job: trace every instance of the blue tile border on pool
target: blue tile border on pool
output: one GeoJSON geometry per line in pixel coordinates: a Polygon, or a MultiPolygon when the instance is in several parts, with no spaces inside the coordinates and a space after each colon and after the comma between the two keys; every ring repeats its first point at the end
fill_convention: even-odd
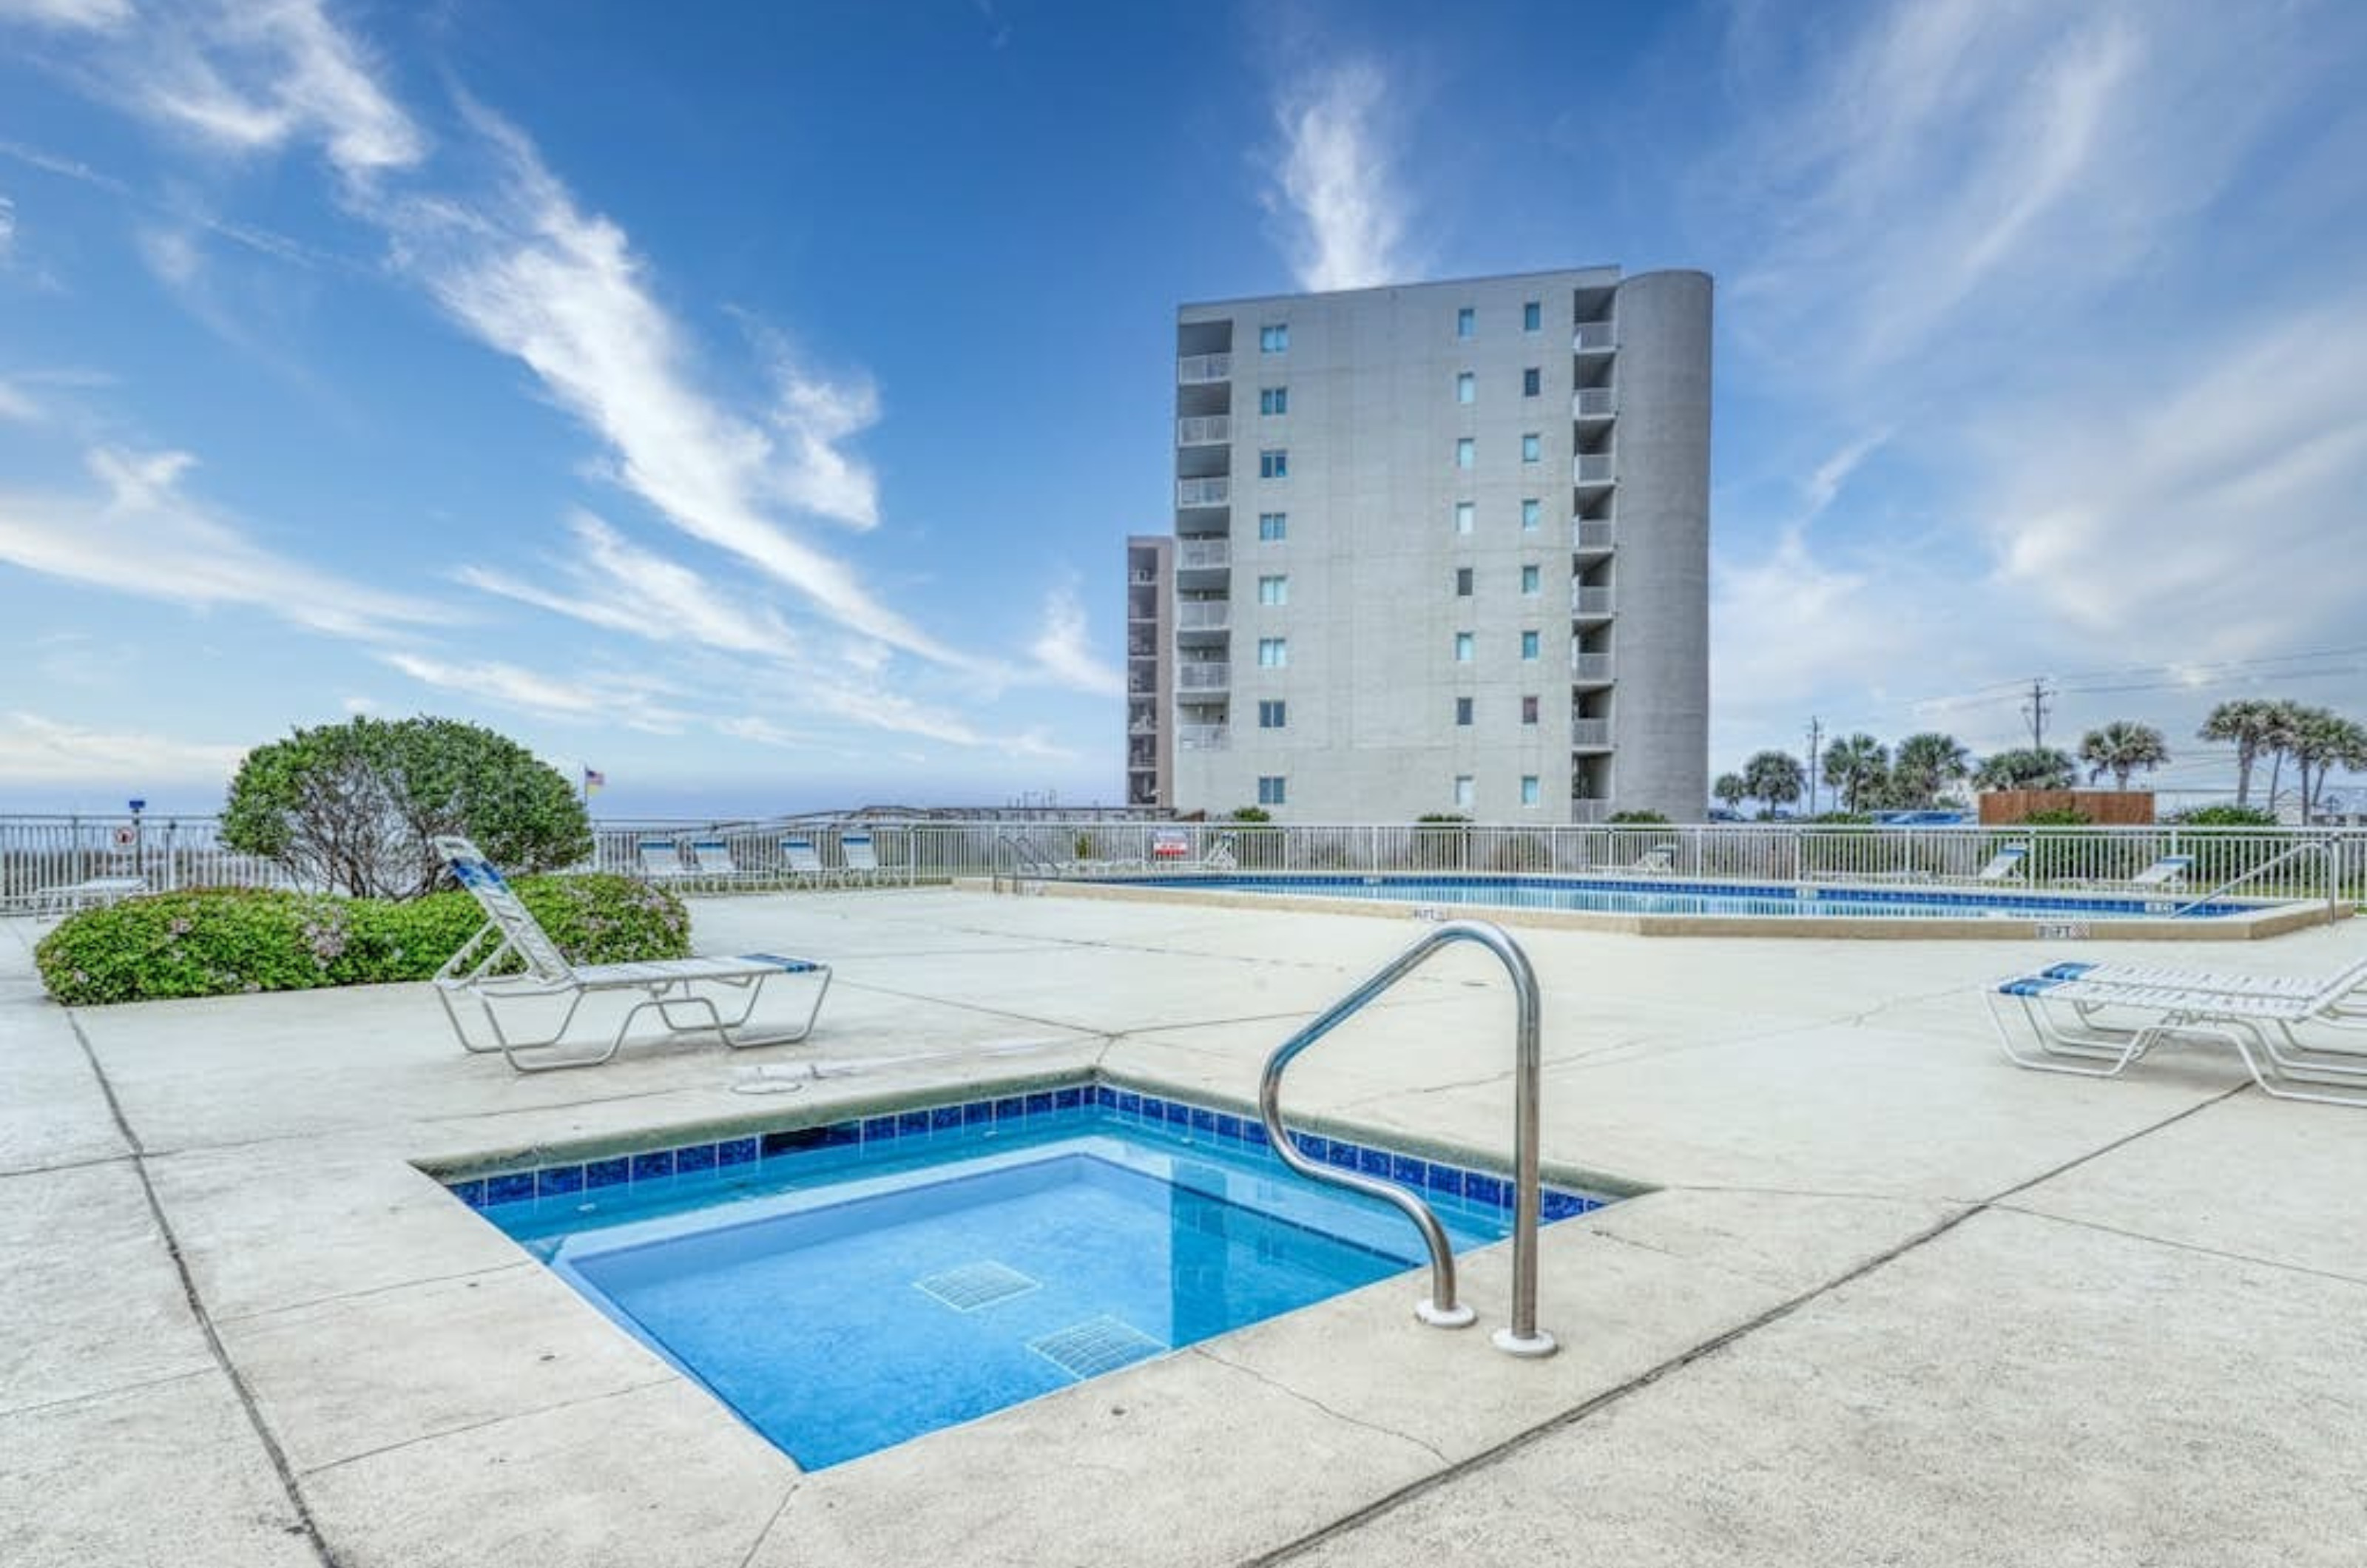
{"type": "MultiPolygon", "coordinates": [[[[1270,1143],[1263,1124],[1253,1117],[1101,1082],[853,1118],[818,1125],[751,1134],[447,1181],[447,1190],[471,1210],[708,1174],[733,1167],[749,1167],[816,1149],[905,1142],[940,1133],[958,1134],[990,1122],[1019,1123],[1064,1112],[1094,1109],[1125,1122],[1161,1126],[1251,1152],[1266,1151],[1270,1143]]],[[[1506,1212],[1513,1205],[1513,1184],[1508,1177],[1296,1129],[1292,1138],[1302,1154],[1318,1163],[1377,1176],[1426,1193],[1506,1212]]],[[[1549,1187],[1541,1194],[1541,1218],[1549,1222],[1600,1209],[1611,1199],[1549,1187]]]]}

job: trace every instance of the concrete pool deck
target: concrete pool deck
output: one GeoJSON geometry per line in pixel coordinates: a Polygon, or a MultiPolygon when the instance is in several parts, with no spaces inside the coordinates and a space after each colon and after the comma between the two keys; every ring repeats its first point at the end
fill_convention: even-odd
{"type": "MultiPolygon", "coordinates": [[[[831,1106],[1065,1068],[1244,1099],[1265,1051],[1414,934],[1368,918],[923,890],[694,900],[699,950],[806,952],[838,965],[838,984],[811,1042],[730,1056],[715,1047],[633,1047],[606,1068],[524,1078],[458,1050],[424,986],[64,1010],[42,998],[28,957],[37,925],[0,923],[0,1562],[33,1564],[663,1564],[1339,1562],[2356,1564],[2366,1532],[2367,1112],[2267,1100],[2225,1055],[2171,1050],[2110,1083],[2018,1071],[1996,1052],[1976,987],[2082,944],[1648,939],[1510,924],[1536,962],[1546,998],[1545,1156],[1658,1189],[1546,1232],[1540,1318],[1565,1348],[1532,1364],[1489,1348],[1508,1310],[1505,1247],[1466,1260],[1480,1332],[1440,1333],[1411,1322],[1419,1277],[1400,1279],[834,1469],[806,1476],[435,1184],[412,1163],[725,1122],[826,1119],[831,1106]],[[760,1064],[832,1068],[779,1095],[760,1064]]],[[[1510,1143],[1511,1004],[1498,971],[1479,952],[1448,953],[1292,1069],[1292,1111],[1499,1152],[1510,1143]]],[[[2350,921],[2252,945],[2151,948],[2147,960],[2293,974],[2333,970],[2363,938],[2350,921]]]]}

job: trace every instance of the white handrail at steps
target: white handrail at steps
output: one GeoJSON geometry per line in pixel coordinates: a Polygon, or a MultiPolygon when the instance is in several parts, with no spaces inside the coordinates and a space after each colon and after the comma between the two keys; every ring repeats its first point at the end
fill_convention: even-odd
{"type": "Polygon", "coordinates": [[[1496,1348],[1519,1357],[1547,1357],[1557,1348],[1554,1337],[1535,1326],[1537,1235],[1540,1219],[1539,1164],[1540,1011],[1537,981],[1524,953],[1501,928],[1480,920],[1454,920],[1437,925],[1279,1046],[1264,1065],[1259,1086],[1259,1111],[1272,1147],[1285,1165],[1302,1176],[1377,1197],[1402,1211],[1419,1228],[1431,1257],[1432,1294],[1415,1309],[1419,1319],[1440,1327],[1461,1327],[1476,1320],[1473,1308],[1457,1303],[1455,1261],[1443,1226],[1428,1204],[1400,1185],[1312,1161],[1295,1145],[1282,1120],[1279,1095],[1282,1075],[1293,1059],[1447,945],[1467,941],[1484,946],[1503,962],[1516,996],[1515,1184],[1512,1323],[1491,1337],[1496,1348]]]}

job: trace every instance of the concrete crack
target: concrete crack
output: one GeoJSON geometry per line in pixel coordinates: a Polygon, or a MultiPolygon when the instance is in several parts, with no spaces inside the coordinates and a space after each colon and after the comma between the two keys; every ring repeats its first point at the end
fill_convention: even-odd
{"type": "Polygon", "coordinates": [[[1413,1435],[1339,1411],[1300,1390],[1281,1382],[1248,1365],[1221,1356],[1204,1344],[1191,1348],[1192,1354],[1241,1373],[1268,1387],[1341,1422],[1383,1436],[1398,1438],[1422,1450],[1443,1465],[1452,1463],[1446,1455],[1432,1444],[1413,1435]]]}

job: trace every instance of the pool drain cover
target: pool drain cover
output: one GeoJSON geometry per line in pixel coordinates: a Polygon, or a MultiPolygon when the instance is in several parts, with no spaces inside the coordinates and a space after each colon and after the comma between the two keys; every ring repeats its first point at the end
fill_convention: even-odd
{"type": "Polygon", "coordinates": [[[1037,1289],[1040,1282],[1001,1263],[989,1260],[966,1264],[914,1281],[916,1288],[959,1312],[971,1312],[1037,1289]]]}
{"type": "Polygon", "coordinates": [[[1167,1350],[1169,1347],[1115,1316],[1102,1315],[1028,1342],[1028,1348],[1080,1381],[1167,1350]]]}

